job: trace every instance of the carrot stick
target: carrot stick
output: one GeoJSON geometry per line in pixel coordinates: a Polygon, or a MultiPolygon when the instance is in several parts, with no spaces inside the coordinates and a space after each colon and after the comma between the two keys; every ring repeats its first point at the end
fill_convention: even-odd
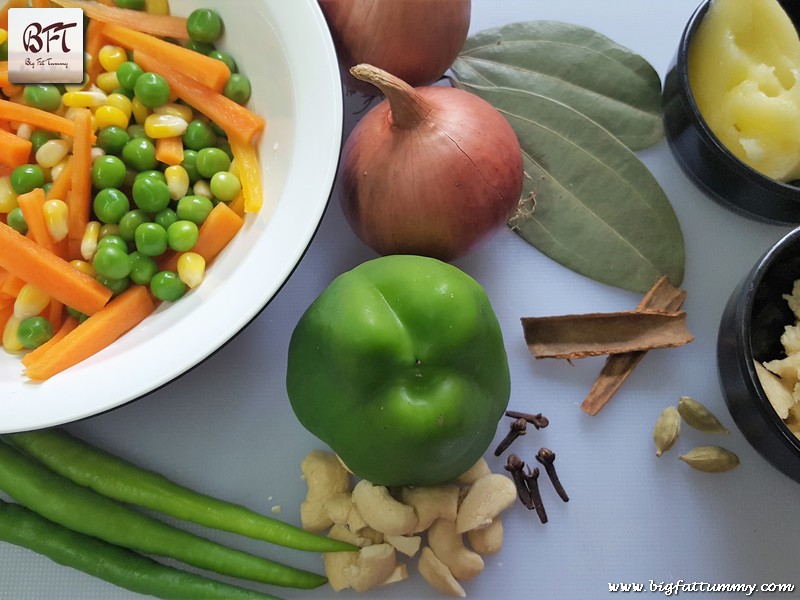
{"type": "Polygon", "coordinates": [[[168,165],[178,165],[182,163],[184,157],[182,136],[176,136],[174,137],[160,138],[156,140],[156,159],[159,161],[168,165]]]}
{"type": "Polygon", "coordinates": [[[201,84],[217,92],[221,92],[230,77],[230,71],[225,63],[218,60],[147,34],[119,25],[108,23],[105,28],[105,35],[111,40],[124,47],[135,51],[139,50],[153,56],[158,56],[160,61],[165,63],[201,84]]]}
{"type": "MultiPolygon", "coordinates": [[[[205,260],[208,265],[233,238],[243,225],[243,219],[233,211],[225,203],[220,202],[212,210],[199,229],[197,241],[191,251],[200,254],[205,260]]],[[[180,253],[175,253],[162,264],[161,269],[175,271],[177,268],[177,263],[180,253]]]]}
{"type": "Polygon", "coordinates": [[[147,287],[135,285],[118,296],[107,305],[64,336],[60,341],[54,344],[28,365],[25,372],[32,380],[43,381],[95,354],[112,343],[143,320],[156,309],[147,287]]]}
{"type": "Polygon", "coordinates": [[[69,226],[68,239],[73,242],[81,240],[87,223],[89,219],[91,198],[91,163],[92,136],[91,113],[88,109],[81,109],[76,112],[75,119],[76,130],[73,142],[71,185],[67,202],[69,209],[69,226]]]}
{"type": "Polygon", "coordinates": [[[244,212],[258,212],[263,203],[263,190],[261,180],[261,173],[257,148],[251,143],[247,143],[232,137],[229,141],[233,155],[237,165],[237,170],[242,186],[242,191],[244,195],[244,212]]]}
{"type": "Polygon", "coordinates": [[[13,274],[8,274],[0,289],[2,293],[15,298],[17,297],[21,288],[25,285],[25,281],[21,278],[13,274]]]}
{"type": "Polygon", "coordinates": [[[64,304],[54,299],[51,299],[46,310],[45,316],[50,322],[54,329],[58,329],[62,324],[64,316],[64,304]]]}
{"type": "Polygon", "coordinates": [[[10,304],[5,304],[0,307],[0,334],[4,330],[7,322],[14,312],[14,306],[13,302],[10,304]]]}
{"type": "Polygon", "coordinates": [[[51,253],[58,254],[56,250],[56,245],[48,229],[43,209],[43,205],[45,200],[45,194],[43,188],[36,188],[30,192],[18,195],[17,200],[22,212],[29,231],[35,242],[51,253]]]}
{"type": "Polygon", "coordinates": [[[68,194],[71,186],[73,169],[73,158],[70,156],[58,177],[53,182],[51,187],[46,194],[46,200],[57,199],[64,200],[68,199],[68,194]]]}
{"type": "Polygon", "coordinates": [[[9,86],[10,82],[8,78],[8,61],[0,61],[0,87],[4,87],[9,86]]]}
{"type": "Polygon", "coordinates": [[[82,0],[53,0],[54,3],[67,8],[81,8],[90,19],[123,26],[158,37],[171,38],[182,40],[188,40],[189,38],[186,26],[186,18],[166,15],[157,15],[129,9],[119,8],[108,2],[89,2],[82,0]]]}
{"type": "Polygon", "coordinates": [[[47,251],[6,224],[0,224],[0,265],[10,273],[37,287],[53,298],[83,313],[90,315],[96,313],[107,303],[111,296],[112,291],[88,275],[77,270],[65,260],[47,251]]]}
{"type": "Polygon", "coordinates": [[[50,8],[50,1],[48,0],[31,0],[31,8],[50,8]]]}
{"type": "Polygon", "coordinates": [[[166,60],[153,58],[153,56],[139,50],[134,50],[134,59],[144,70],[157,73],[164,77],[178,97],[204,114],[221,127],[226,133],[229,139],[237,139],[251,144],[254,139],[265,127],[264,119],[246,108],[207,87],[168,65],[166,60]]]}
{"type": "Polygon", "coordinates": [[[0,118],[10,121],[14,121],[29,124],[39,128],[72,136],[75,136],[76,130],[75,122],[71,120],[46,111],[35,108],[15,102],[0,99],[0,118]]]}
{"type": "Polygon", "coordinates": [[[26,0],[8,0],[3,6],[0,10],[0,27],[7,30],[8,28],[8,13],[9,9],[14,8],[24,8],[28,6],[26,0]]]}
{"type": "Polygon", "coordinates": [[[245,213],[245,206],[244,193],[240,192],[232,201],[228,203],[229,208],[235,212],[239,216],[243,217],[245,213]]]}
{"type": "Polygon", "coordinates": [[[50,348],[63,338],[78,325],[78,321],[73,316],[68,315],[61,325],[56,331],[52,338],[37,348],[25,354],[20,361],[25,367],[34,362],[46,352],[50,348]]]}
{"type": "Polygon", "coordinates": [[[85,42],[85,52],[91,57],[88,61],[88,65],[87,72],[90,82],[96,82],[97,77],[103,70],[98,58],[100,50],[105,42],[103,33],[105,25],[102,21],[91,19],[86,27],[85,42]]]}
{"type": "Polygon", "coordinates": [[[19,166],[28,162],[32,149],[32,145],[30,141],[20,137],[13,133],[0,129],[0,162],[5,165],[14,168],[19,166]]]}

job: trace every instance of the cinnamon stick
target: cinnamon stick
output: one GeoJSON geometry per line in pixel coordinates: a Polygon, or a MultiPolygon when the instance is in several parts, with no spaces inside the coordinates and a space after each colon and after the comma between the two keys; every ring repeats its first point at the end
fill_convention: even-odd
{"type": "Polygon", "coordinates": [[[645,311],[635,310],[609,313],[593,313],[547,317],[526,317],[521,319],[527,346],[535,358],[553,358],[572,359],[680,346],[692,341],[693,337],[686,327],[684,312],[645,311]]]}
{"type": "MultiPolygon", "coordinates": [[[[581,409],[588,414],[594,416],[606,405],[631,374],[647,352],[643,350],[628,353],[609,355],[601,371],[581,405],[581,409]]],[[[647,293],[637,307],[637,310],[662,310],[670,312],[680,310],[686,298],[686,291],[672,285],[665,277],[661,277],[647,293]]]]}

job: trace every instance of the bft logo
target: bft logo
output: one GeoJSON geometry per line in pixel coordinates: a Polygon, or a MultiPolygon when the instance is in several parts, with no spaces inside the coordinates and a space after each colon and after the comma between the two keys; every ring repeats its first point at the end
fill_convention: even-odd
{"type": "Polygon", "coordinates": [[[18,84],[41,83],[81,83],[84,78],[84,57],[83,42],[84,38],[83,13],[82,9],[62,8],[11,8],[8,14],[8,65],[9,81],[18,84]]]}

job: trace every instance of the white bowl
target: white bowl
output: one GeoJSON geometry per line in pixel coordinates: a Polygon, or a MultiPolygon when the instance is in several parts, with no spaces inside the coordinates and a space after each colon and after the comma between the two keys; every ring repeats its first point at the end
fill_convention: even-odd
{"type": "Polygon", "coordinates": [[[61,424],[98,414],[143,396],[193,368],[245,327],[270,301],[292,273],[314,236],[328,203],[338,163],[342,136],[343,111],[341,86],[334,47],[316,0],[248,0],[234,3],[223,0],[171,0],[172,14],[185,15],[200,6],[217,9],[225,21],[226,35],[219,45],[231,53],[254,86],[249,107],[266,118],[267,127],[260,146],[265,202],[261,212],[247,217],[243,229],[210,267],[202,285],[175,303],[162,305],[156,313],[100,353],[42,383],[27,382],[18,357],[0,353],[0,434],[61,424]]]}

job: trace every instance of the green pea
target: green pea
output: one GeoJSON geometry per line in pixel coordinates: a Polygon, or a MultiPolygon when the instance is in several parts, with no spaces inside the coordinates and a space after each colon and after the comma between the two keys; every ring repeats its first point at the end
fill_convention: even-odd
{"type": "Polygon", "coordinates": [[[170,87],[166,80],[162,76],[155,73],[145,72],[136,80],[134,87],[134,94],[145,107],[152,108],[162,106],[169,100],[170,92],[170,87]]]}
{"type": "Polygon", "coordinates": [[[120,189],[110,187],[100,190],[95,196],[93,202],[93,208],[96,218],[103,223],[119,223],[130,209],[130,203],[128,197],[120,189]]]}
{"type": "Polygon", "coordinates": [[[233,174],[228,171],[221,171],[214,174],[210,181],[210,188],[215,197],[225,202],[229,202],[236,198],[240,192],[242,188],[240,180],[233,174]]]}
{"type": "Polygon", "coordinates": [[[171,225],[178,220],[177,213],[171,208],[165,208],[155,214],[154,221],[160,225],[166,230],[171,225]]]}
{"type": "Polygon", "coordinates": [[[185,48],[192,50],[201,54],[207,55],[215,49],[214,44],[210,43],[202,42],[190,39],[184,45],[185,48]]]}
{"type": "Polygon", "coordinates": [[[146,133],[144,126],[141,124],[134,123],[129,126],[126,131],[131,139],[138,138],[142,138],[151,139],[146,133]]]}
{"type": "Polygon", "coordinates": [[[233,158],[233,153],[230,145],[227,141],[218,145],[218,148],[224,152],[232,162],[233,158]]]}
{"type": "Polygon", "coordinates": [[[55,85],[47,84],[29,84],[25,86],[23,93],[23,98],[26,104],[32,107],[49,112],[53,112],[59,109],[61,105],[61,94],[55,85]]]}
{"type": "Polygon", "coordinates": [[[128,253],[128,243],[121,236],[113,234],[109,234],[101,237],[98,242],[97,247],[98,249],[109,246],[113,246],[122,250],[128,253]]]}
{"type": "Polygon", "coordinates": [[[131,281],[129,276],[121,278],[110,278],[98,275],[94,278],[106,287],[112,291],[112,295],[116,296],[129,288],[131,281]]]}
{"type": "Polygon", "coordinates": [[[232,74],[237,72],[237,65],[233,57],[228,53],[224,51],[215,49],[206,54],[210,57],[221,61],[226,64],[226,65],[232,74]]]}
{"type": "Polygon", "coordinates": [[[201,177],[196,168],[196,159],[197,153],[195,150],[185,149],[183,159],[181,165],[186,171],[189,177],[190,182],[193,183],[202,178],[201,177]]]}
{"type": "Polygon", "coordinates": [[[155,156],[155,146],[151,140],[142,137],[132,139],[123,147],[122,154],[122,158],[126,165],[138,171],[154,169],[157,165],[157,160],[155,156]]]}
{"type": "Polygon", "coordinates": [[[198,237],[198,226],[194,222],[186,220],[178,220],[169,226],[167,230],[167,239],[169,247],[174,250],[183,252],[191,250],[197,241],[198,237]]]}
{"type": "Polygon", "coordinates": [[[120,279],[128,276],[131,266],[130,259],[126,251],[119,248],[111,244],[98,247],[92,262],[94,268],[97,274],[104,278],[113,279],[120,279]]]}
{"type": "Polygon", "coordinates": [[[148,285],[155,274],[158,270],[158,266],[155,260],[151,257],[138,251],[135,251],[129,254],[131,261],[131,267],[130,278],[133,283],[140,285],[148,285]]]}
{"type": "Polygon", "coordinates": [[[116,93],[121,94],[132,100],[134,98],[134,94],[132,89],[128,89],[123,87],[119,87],[114,89],[112,93],[116,93]]]}
{"type": "Polygon", "coordinates": [[[12,171],[10,178],[11,186],[17,194],[21,194],[29,192],[36,188],[44,186],[45,178],[42,168],[34,164],[23,164],[12,171]]]}
{"type": "Polygon", "coordinates": [[[156,169],[150,169],[152,170],[141,171],[135,175],[134,181],[138,180],[142,178],[155,178],[162,182],[166,183],[166,177],[163,171],[156,169]]]}
{"type": "Polygon", "coordinates": [[[130,141],[131,137],[126,130],[118,126],[108,126],[98,132],[97,137],[96,145],[104,150],[106,154],[119,155],[127,142],[130,141]]]}
{"type": "Polygon", "coordinates": [[[124,8],[132,10],[145,10],[146,6],[146,0],[115,0],[115,3],[118,8],[124,8]]]}
{"type": "Polygon", "coordinates": [[[74,318],[80,323],[84,322],[89,316],[71,307],[67,306],[67,313],[74,318]]]}
{"type": "Polygon", "coordinates": [[[204,178],[210,178],[219,171],[226,171],[230,168],[231,160],[223,150],[214,147],[200,149],[197,153],[195,165],[198,173],[204,178]]]}
{"type": "Polygon", "coordinates": [[[94,187],[99,189],[112,188],[119,188],[125,180],[126,172],[126,168],[125,164],[119,157],[112,155],[104,155],[95,159],[92,164],[91,173],[91,180],[94,187]]]}
{"type": "Polygon", "coordinates": [[[150,282],[150,290],[155,297],[163,301],[173,301],[177,300],[185,294],[186,286],[180,279],[175,272],[165,270],[157,273],[153,276],[150,282]]]}
{"type": "Polygon", "coordinates": [[[171,198],[167,184],[154,177],[144,177],[135,180],[132,187],[132,192],[133,200],[137,207],[142,210],[149,213],[155,213],[164,209],[169,205],[171,198]]]}
{"type": "Polygon", "coordinates": [[[48,141],[59,138],[60,137],[58,133],[45,130],[36,130],[31,133],[30,139],[32,146],[32,153],[36,153],[42,145],[48,141]]]}
{"type": "Polygon", "coordinates": [[[216,143],[216,137],[210,125],[203,120],[195,119],[190,122],[182,138],[184,143],[185,148],[197,151],[207,147],[212,146],[216,143]]]}
{"type": "Polygon", "coordinates": [[[133,91],[138,78],[143,74],[143,70],[139,65],[132,61],[127,61],[119,65],[116,72],[118,81],[121,87],[130,91],[133,91]]]}
{"type": "Polygon", "coordinates": [[[52,325],[49,320],[41,316],[33,316],[21,320],[18,327],[17,336],[19,343],[24,347],[28,349],[35,349],[52,338],[54,333],[52,325]]]}
{"type": "Polygon", "coordinates": [[[223,91],[223,95],[241,105],[245,104],[250,98],[252,89],[249,78],[239,73],[233,73],[224,87],[223,91]]]}
{"type": "Polygon", "coordinates": [[[187,19],[187,31],[191,39],[201,42],[210,43],[214,43],[221,37],[224,28],[222,19],[216,11],[209,9],[196,9],[190,13],[187,19]]]}
{"type": "Polygon", "coordinates": [[[139,225],[136,229],[134,239],[137,251],[149,256],[158,256],[164,253],[167,247],[167,235],[166,230],[155,222],[148,222],[139,225]]]}
{"type": "Polygon", "coordinates": [[[199,226],[203,223],[213,208],[213,204],[211,200],[205,197],[197,195],[189,195],[183,197],[178,202],[176,212],[179,220],[188,220],[193,222],[199,226]]]}
{"type": "Polygon", "coordinates": [[[26,222],[21,208],[18,205],[7,214],[7,224],[18,232],[24,235],[28,233],[28,226],[26,222]]]}
{"type": "Polygon", "coordinates": [[[134,209],[129,211],[123,216],[119,222],[119,235],[125,240],[129,242],[134,241],[135,231],[140,224],[150,221],[148,214],[144,211],[139,209],[134,209]]]}

